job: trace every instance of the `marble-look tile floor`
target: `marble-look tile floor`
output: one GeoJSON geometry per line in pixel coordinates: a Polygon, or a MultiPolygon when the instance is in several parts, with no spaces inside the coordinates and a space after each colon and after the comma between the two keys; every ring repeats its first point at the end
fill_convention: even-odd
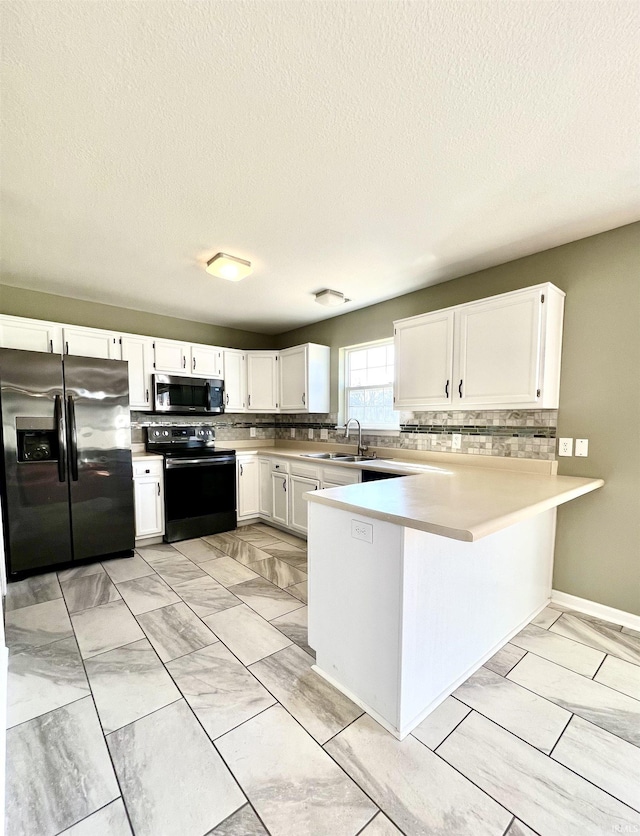
{"type": "Polygon", "coordinates": [[[5,630],[10,650],[6,831],[11,836],[242,836],[379,836],[433,834],[463,836],[579,836],[640,832],[640,635],[632,630],[550,605],[450,696],[401,743],[312,671],[313,653],[307,638],[306,542],[262,523],[196,540],[140,548],[136,556],[39,576],[9,586],[5,630]]]}

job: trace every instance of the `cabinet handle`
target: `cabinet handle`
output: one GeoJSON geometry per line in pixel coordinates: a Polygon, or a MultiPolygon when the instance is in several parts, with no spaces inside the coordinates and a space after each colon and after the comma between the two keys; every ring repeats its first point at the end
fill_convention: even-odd
{"type": "Polygon", "coordinates": [[[149,391],[150,390],[146,389],[146,400],[148,403],[149,399],[149,391]]]}
{"type": "Polygon", "coordinates": [[[69,348],[68,341],[66,341],[65,344],[65,354],[69,355],[69,348]]]}
{"type": "Polygon", "coordinates": [[[161,494],[161,487],[159,481],[157,484],[158,492],[158,494],[156,495],[160,496],[161,494]]]}
{"type": "Polygon", "coordinates": [[[193,365],[193,369],[195,372],[196,366],[196,357],[193,357],[192,363],[193,365]]]}
{"type": "Polygon", "coordinates": [[[226,404],[228,407],[229,403],[229,395],[227,392],[226,399],[226,404]]]}
{"type": "Polygon", "coordinates": [[[286,479],[283,479],[283,489],[286,493],[286,479]]]}
{"type": "Polygon", "coordinates": [[[50,353],[53,353],[53,341],[51,338],[49,341],[50,349],[50,353]]]}
{"type": "Polygon", "coordinates": [[[463,380],[461,379],[458,387],[459,395],[462,399],[462,390],[463,380]]]}
{"type": "Polygon", "coordinates": [[[183,369],[186,369],[186,355],[183,355],[183,369]]]}
{"type": "Polygon", "coordinates": [[[240,476],[243,476],[243,466],[244,465],[240,464],[240,476]]]}
{"type": "Polygon", "coordinates": [[[445,395],[448,399],[449,395],[449,385],[450,381],[448,380],[446,381],[445,390],[445,395]]]}
{"type": "Polygon", "coordinates": [[[250,407],[251,403],[251,397],[249,393],[248,397],[247,402],[248,407],[250,407]]]}
{"type": "Polygon", "coordinates": [[[306,405],[306,397],[304,392],[302,395],[302,404],[305,405],[306,405]]]}
{"type": "Polygon", "coordinates": [[[150,474],[150,469],[145,469],[145,473],[148,474],[150,474]]]}

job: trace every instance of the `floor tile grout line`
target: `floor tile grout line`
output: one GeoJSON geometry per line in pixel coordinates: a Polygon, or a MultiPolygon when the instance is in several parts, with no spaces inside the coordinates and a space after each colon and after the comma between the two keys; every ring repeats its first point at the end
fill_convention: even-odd
{"type": "MultiPolygon", "coordinates": [[[[120,799],[123,803],[124,808],[124,801],[121,795],[103,805],[93,812],[71,825],[56,833],[55,836],[62,836],[72,827],[74,827],[81,823],[85,821],[92,816],[100,812],[105,809],[112,804],[114,804],[120,799]]],[[[126,808],[125,809],[125,815],[127,815],[126,808]]]]}
{"type": "Polygon", "coordinates": [[[433,750],[425,743],[421,740],[413,735],[414,730],[408,734],[411,736],[424,746],[431,751],[435,753],[437,748],[445,742],[454,732],[468,716],[474,710],[465,704],[458,700],[465,708],[469,709],[466,713],[447,734],[438,744],[433,750]]]}
{"type": "MultiPolygon", "coordinates": [[[[586,679],[593,679],[593,677],[588,676],[585,674],[575,670],[575,668],[571,668],[564,664],[541,654],[541,653],[534,650],[520,648],[518,649],[525,650],[525,655],[529,654],[545,661],[553,663],[562,668],[578,675],[582,676],[586,679]]],[[[506,679],[513,670],[524,658],[524,656],[513,665],[506,674],[502,675],[506,679]]],[[[604,659],[598,664],[598,671],[604,661],[604,659]]],[[[485,664],[481,667],[486,667],[486,662],[485,664]]],[[[519,647],[517,644],[513,646],[519,647]]]]}
{"type": "MultiPolygon", "coordinates": [[[[123,806],[132,832],[135,836],[135,832],[123,792],[119,777],[105,736],[93,691],[86,668],[85,662],[80,652],[80,656],[86,678],[90,691],[90,695],[98,724],[113,773],[115,779],[123,802],[123,806]]],[[[67,607],[67,613],[73,629],[75,638],[79,648],[79,643],[67,605],[65,600],[65,607],[67,607]]]]}
{"type": "MultiPolygon", "coordinates": [[[[596,677],[603,665],[609,655],[607,652],[604,656],[598,667],[594,673],[591,678],[592,681],[597,681],[596,677]]],[[[604,683],[599,683],[602,684],[604,683]]]]}
{"type": "Polygon", "coordinates": [[[555,742],[548,755],[549,758],[553,759],[553,753],[566,731],[575,715],[572,711],[570,716],[561,733],[555,742]]]}
{"type": "MultiPolygon", "coordinates": [[[[339,730],[324,742],[320,744],[323,748],[331,742],[338,736],[360,719],[366,712],[361,708],[361,713],[347,724],[346,726],[339,730]]],[[[360,708],[359,706],[356,707],[360,708]]]]}
{"type": "Polygon", "coordinates": [[[513,824],[516,819],[515,815],[513,815],[513,816],[507,827],[503,833],[502,836],[507,836],[508,833],[513,824]]]}
{"type": "Polygon", "coordinates": [[[378,808],[371,818],[365,824],[360,830],[358,830],[355,836],[361,836],[369,825],[371,825],[374,820],[378,815],[382,814],[381,808],[378,808]]]}
{"type": "Polygon", "coordinates": [[[66,708],[92,696],[92,693],[89,687],[89,692],[68,702],[50,709],[13,725],[6,728],[6,732],[19,728],[35,720],[37,720],[49,714],[66,708]]]}
{"type": "MultiPolygon", "coordinates": [[[[527,741],[522,739],[516,734],[510,730],[505,728],[498,723],[494,720],[488,717],[475,709],[472,709],[466,717],[458,725],[460,725],[474,712],[488,721],[492,724],[502,729],[511,736],[520,741],[544,757],[549,758],[549,760],[571,773],[586,783],[594,787],[598,790],[614,800],[619,803],[631,810],[635,809],[629,806],[629,805],[622,801],[607,790],[584,776],[570,767],[551,757],[551,754],[547,754],[531,744],[527,741]]],[[[468,776],[460,769],[454,765],[450,763],[439,753],[438,749],[444,744],[444,739],[434,751],[434,754],[437,754],[443,761],[451,766],[468,780],[492,798],[497,803],[504,807],[504,805],[491,795],[488,791],[484,790],[478,785],[468,776]]],[[[572,714],[564,729],[562,733],[554,745],[554,750],[560,738],[564,733],[572,718],[579,715],[572,714]]],[[[526,820],[518,816],[518,814],[513,812],[514,811],[509,811],[517,818],[522,821],[530,827],[531,827],[526,820]]],[[[451,735],[448,735],[446,739],[451,735]]],[[[622,738],[618,738],[622,740],[622,738]]]]}
{"type": "MultiPolygon", "coordinates": [[[[603,650],[602,647],[596,647],[592,644],[588,643],[585,639],[565,636],[565,635],[549,629],[549,631],[556,635],[559,635],[565,638],[570,638],[579,644],[615,657],[628,662],[637,666],[640,666],[640,658],[635,662],[631,660],[620,657],[613,650],[603,650]]],[[[604,633],[604,637],[611,639],[615,644],[615,636],[610,636],[604,633]]],[[[620,632],[619,635],[623,636],[627,636],[627,638],[634,639],[635,637],[620,632]]],[[[637,640],[639,653],[640,653],[640,640],[637,640]]],[[[555,626],[555,622],[550,626],[555,626]]],[[[611,631],[615,633],[618,631],[611,631]]]]}

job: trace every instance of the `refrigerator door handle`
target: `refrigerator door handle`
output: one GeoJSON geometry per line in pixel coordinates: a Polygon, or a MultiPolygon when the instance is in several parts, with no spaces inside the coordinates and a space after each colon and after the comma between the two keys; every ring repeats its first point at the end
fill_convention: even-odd
{"type": "Polygon", "coordinates": [[[67,416],[69,431],[70,448],[69,452],[70,474],[73,481],[78,481],[78,463],[77,440],[77,435],[75,413],[75,406],[72,395],[68,395],[68,403],[67,416]]]}
{"type": "Polygon", "coordinates": [[[58,476],[59,482],[65,482],[66,478],[65,467],[67,452],[62,413],[63,409],[62,404],[62,395],[55,395],[54,417],[57,434],[58,446],[58,476]]]}

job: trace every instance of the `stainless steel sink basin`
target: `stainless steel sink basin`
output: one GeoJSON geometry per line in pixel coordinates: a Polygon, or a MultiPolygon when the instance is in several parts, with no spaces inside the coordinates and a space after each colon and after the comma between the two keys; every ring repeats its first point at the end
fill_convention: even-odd
{"type": "Polygon", "coordinates": [[[299,454],[304,457],[327,460],[333,460],[345,462],[370,462],[380,460],[375,456],[360,456],[347,454],[333,453],[309,453],[305,454],[299,454]]]}

